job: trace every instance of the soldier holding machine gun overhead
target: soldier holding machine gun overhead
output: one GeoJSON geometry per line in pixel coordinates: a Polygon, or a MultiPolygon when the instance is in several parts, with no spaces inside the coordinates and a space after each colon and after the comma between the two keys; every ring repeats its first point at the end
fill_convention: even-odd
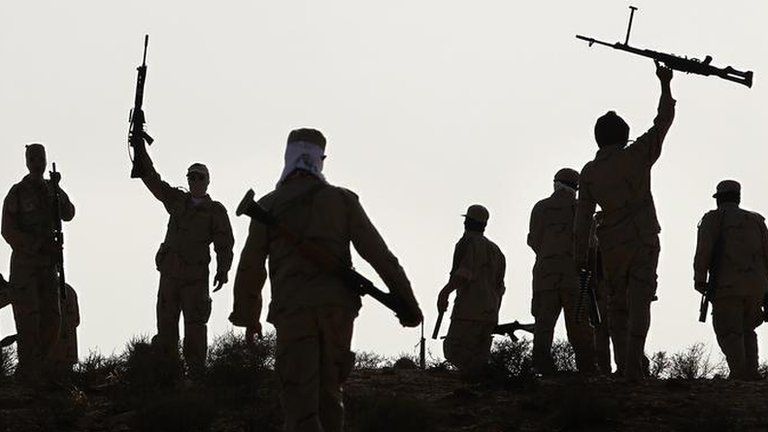
{"type": "Polygon", "coordinates": [[[768,233],[763,216],[740,208],[741,186],[734,180],[724,180],[718,184],[714,197],[717,202],[717,209],[706,213],[699,224],[694,265],[694,288],[703,295],[701,321],[706,320],[706,303],[712,301],[713,309],[712,315],[713,326],[719,346],[725,355],[730,371],[729,379],[753,380],[761,378],[758,372],[758,345],[755,330],[762,322],[761,304],[768,290],[768,233]]]}
{"type": "Polygon", "coordinates": [[[364,211],[356,194],[346,189],[329,184],[322,173],[327,139],[316,129],[296,129],[289,134],[285,155],[285,166],[275,190],[254,203],[251,190],[236,213],[252,216],[249,232],[239,263],[234,288],[234,306],[229,319],[236,326],[246,327],[246,336],[249,341],[261,333],[262,290],[267,277],[265,263],[268,258],[272,297],[267,318],[276,328],[276,370],[280,384],[286,431],[312,431],[341,432],[344,428],[344,416],[342,386],[353,368],[355,355],[350,350],[354,321],[361,306],[361,294],[368,294],[395,310],[402,326],[417,327],[422,321],[422,314],[404,271],[364,211]],[[390,290],[390,294],[381,292],[351,267],[350,242],[361,257],[370,263],[390,290]]]}
{"type": "Polygon", "coordinates": [[[587,268],[590,232],[596,205],[600,205],[604,217],[596,232],[600,245],[606,282],[612,291],[609,322],[616,329],[626,328],[625,337],[618,337],[613,341],[617,358],[624,356],[625,364],[624,376],[631,380],[642,379],[645,341],[650,324],[650,305],[655,296],[657,284],[656,270],[660,248],[658,235],[660,228],[651,191],[651,169],[660,156],[663,142],[674,118],[675,101],[672,97],[670,86],[673,73],[670,69],[656,64],[656,74],[662,86],[657,115],[651,128],[628,146],[629,126],[612,110],[596,120],[594,132],[599,149],[593,161],[588,162],[581,171],[580,184],[575,225],[575,255],[579,268],[587,268]]]}
{"type": "Polygon", "coordinates": [[[52,170],[50,181],[43,178],[47,164],[45,148],[40,144],[31,144],[26,147],[26,165],[30,173],[11,188],[3,203],[2,222],[2,235],[12,248],[9,292],[18,336],[18,357],[17,376],[20,381],[33,385],[39,384],[43,378],[54,378],[53,354],[59,337],[61,318],[59,279],[64,273],[60,267],[61,245],[54,236],[56,214],[64,221],[71,221],[75,214],[75,209],[66,193],[59,188],[61,173],[52,170]],[[54,209],[55,196],[58,191],[59,207],[54,209]]]}
{"type": "Polygon", "coordinates": [[[488,361],[492,342],[492,335],[498,323],[498,316],[502,298],[506,290],[504,280],[506,265],[505,257],[497,245],[484,235],[489,217],[488,209],[480,205],[471,205],[464,216],[464,233],[455,247],[449,281],[438,295],[437,306],[441,318],[447,308],[449,295],[456,290],[456,296],[451,317],[451,323],[443,345],[445,358],[460,370],[462,374],[472,379],[482,373],[488,361]]]}

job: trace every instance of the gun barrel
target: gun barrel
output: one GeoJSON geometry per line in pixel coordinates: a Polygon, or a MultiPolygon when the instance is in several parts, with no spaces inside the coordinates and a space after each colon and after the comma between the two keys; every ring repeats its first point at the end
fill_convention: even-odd
{"type": "Polygon", "coordinates": [[[432,339],[435,340],[438,338],[441,325],[444,315],[445,311],[440,311],[442,312],[439,312],[437,320],[432,335],[432,339]]]}
{"type": "Polygon", "coordinates": [[[148,34],[145,34],[144,47],[142,65],[142,67],[146,67],[146,59],[147,51],[149,36],[148,34]]]}

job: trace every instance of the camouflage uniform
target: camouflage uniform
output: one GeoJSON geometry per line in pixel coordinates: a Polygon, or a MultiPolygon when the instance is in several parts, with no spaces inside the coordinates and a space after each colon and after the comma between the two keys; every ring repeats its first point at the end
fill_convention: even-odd
{"type": "MultiPolygon", "coordinates": [[[[715,292],[713,302],[713,325],[719,346],[725,355],[731,372],[731,378],[752,378],[758,376],[758,345],[755,330],[762,322],[761,302],[768,289],[768,232],[762,215],[741,209],[737,203],[720,203],[718,208],[705,214],[699,225],[697,245],[694,264],[696,286],[706,286],[708,272],[715,266],[715,292]]],[[[713,276],[710,272],[710,281],[713,276]]]]}
{"type": "Polygon", "coordinates": [[[502,298],[505,291],[504,279],[506,266],[505,257],[496,244],[479,232],[467,230],[455,246],[451,278],[459,278],[461,282],[458,288],[452,313],[450,326],[444,342],[444,354],[446,359],[464,373],[473,374],[481,371],[488,361],[492,340],[492,333],[498,322],[498,314],[502,298]]]}
{"type": "Polygon", "coordinates": [[[191,373],[198,374],[203,370],[207,352],[207,323],[211,313],[211,300],[209,296],[209,280],[210,246],[213,242],[217,260],[217,273],[227,274],[232,264],[234,240],[230,223],[225,207],[207,195],[197,200],[189,193],[171,186],[162,180],[147,157],[146,163],[147,173],[142,179],[148,189],[164,206],[170,216],[165,238],[156,255],[156,264],[160,274],[160,279],[156,309],[157,319],[157,336],[155,340],[164,353],[171,355],[177,350],[179,338],[179,319],[182,312],[184,316],[184,333],[183,354],[191,373]]]}
{"type": "Polygon", "coordinates": [[[590,229],[596,205],[600,205],[604,219],[597,231],[606,279],[612,293],[609,306],[611,333],[615,334],[614,345],[617,358],[626,358],[625,375],[632,379],[642,377],[645,340],[650,324],[650,304],[655,295],[657,284],[656,268],[660,249],[658,235],[660,229],[651,192],[651,168],[660,155],[663,141],[674,117],[675,102],[667,89],[661,95],[654,125],[630,146],[610,145],[600,149],[593,160],[585,165],[581,173],[579,197],[575,228],[577,262],[586,264],[590,229]]]}
{"type": "MultiPolygon", "coordinates": [[[[285,428],[289,431],[312,431],[341,432],[344,424],[342,386],[353,368],[354,356],[350,349],[354,320],[361,306],[360,296],[354,292],[337,276],[321,269],[313,262],[296,251],[295,246],[272,229],[254,219],[250,225],[248,238],[241,255],[234,287],[234,304],[230,320],[234,325],[253,328],[259,325],[262,302],[261,291],[267,277],[265,262],[269,256],[271,299],[267,320],[275,325],[277,333],[276,368],[281,387],[281,400],[286,417],[285,428]]],[[[260,199],[259,203],[285,225],[303,238],[328,250],[334,257],[347,265],[351,265],[350,242],[354,245],[360,256],[370,263],[390,290],[417,312],[418,306],[405,273],[367,216],[355,194],[345,189],[327,184],[315,176],[296,173],[280,184],[276,190],[260,199]]]]}
{"type": "MultiPolygon", "coordinates": [[[[2,220],[2,235],[12,248],[10,282],[10,295],[18,337],[18,375],[26,379],[36,380],[44,370],[50,368],[51,355],[55,347],[60,330],[60,311],[58,281],[55,269],[55,253],[51,243],[54,223],[52,205],[54,186],[47,180],[38,183],[28,174],[23,180],[12,187],[4,201],[2,220]]],[[[76,210],[63,190],[60,197],[60,211],[63,221],[69,221],[73,219],[76,210]]]]}
{"type": "Polygon", "coordinates": [[[535,205],[531,214],[528,244],[536,254],[536,261],[533,271],[533,297],[531,311],[535,318],[534,346],[533,350],[534,364],[539,373],[550,374],[556,371],[551,352],[555,326],[562,309],[564,313],[568,338],[574,350],[579,371],[585,373],[594,373],[594,351],[591,328],[586,320],[578,320],[576,314],[576,305],[579,293],[578,276],[573,254],[573,226],[576,204],[575,191],[559,188],[549,197],[540,201],[535,205]]]}

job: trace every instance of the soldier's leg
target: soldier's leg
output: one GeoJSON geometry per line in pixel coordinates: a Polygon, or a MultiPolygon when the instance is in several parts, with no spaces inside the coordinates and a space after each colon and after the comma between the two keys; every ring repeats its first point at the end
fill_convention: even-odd
{"type": "Polygon", "coordinates": [[[280,399],[285,415],[285,431],[290,432],[321,432],[319,392],[320,374],[320,333],[316,314],[308,311],[299,311],[282,315],[276,320],[276,352],[275,365],[280,385],[280,399]]]}
{"type": "Polygon", "coordinates": [[[207,352],[207,325],[211,312],[211,301],[208,290],[208,277],[196,281],[190,282],[180,289],[181,303],[184,320],[184,335],[183,348],[184,358],[191,376],[198,376],[204,373],[205,363],[207,352]]]}
{"type": "Polygon", "coordinates": [[[745,377],[746,365],[746,356],[744,332],[744,320],[743,299],[739,297],[726,297],[714,299],[713,306],[712,322],[719,346],[726,357],[730,371],[729,379],[742,379],[745,377]]]}
{"type": "Polygon", "coordinates": [[[38,292],[40,312],[40,339],[44,365],[48,372],[55,374],[55,357],[57,352],[61,330],[61,317],[60,295],[58,281],[53,272],[43,273],[38,292]]]}
{"type": "Polygon", "coordinates": [[[643,363],[645,356],[645,344],[648,331],[650,327],[650,306],[656,292],[657,282],[657,275],[656,271],[660,249],[658,239],[654,237],[646,240],[638,247],[630,266],[627,293],[629,313],[628,318],[628,337],[626,355],[626,369],[625,376],[631,379],[639,379],[647,374],[642,371],[647,370],[643,363]]]}
{"type": "Polygon", "coordinates": [[[595,364],[595,353],[593,335],[586,313],[580,321],[576,313],[578,290],[577,286],[566,284],[568,288],[560,291],[561,302],[563,308],[568,339],[573,347],[578,371],[583,374],[590,375],[596,373],[595,364]]]}
{"type": "Polygon", "coordinates": [[[319,318],[321,355],[320,360],[319,413],[324,432],[342,432],[344,428],[344,411],[342,385],[346,380],[351,372],[354,365],[354,353],[350,351],[351,341],[353,330],[354,315],[348,310],[344,308],[328,308],[321,311],[319,318]]]}
{"type": "Polygon", "coordinates": [[[593,329],[596,364],[601,374],[610,374],[612,370],[611,359],[609,326],[608,297],[606,290],[606,283],[600,281],[597,285],[596,293],[597,297],[598,308],[601,318],[601,324],[593,329]]]}
{"type": "Polygon", "coordinates": [[[745,314],[744,321],[745,325],[744,332],[745,358],[745,364],[746,374],[748,379],[756,379],[760,377],[758,372],[759,364],[757,336],[755,330],[758,326],[762,324],[762,297],[747,297],[745,300],[745,314]]]}
{"type": "Polygon", "coordinates": [[[487,322],[463,320],[452,320],[447,337],[444,342],[444,353],[447,360],[458,368],[465,378],[475,378],[481,374],[488,362],[492,340],[491,332],[496,325],[487,322]]]}
{"type": "Polygon", "coordinates": [[[608,328],[614,351],[614,358],[617,368],[617,374],[624,375],[626,368],[626,357],[629,333],[628,320],[629,320],[628,279],[627,271],[632,250],[625,247],[615,247],[610,249],[605,249],[602,254],[605,278],[604,284],[607,292],[608,312],[608,328]]]}
{"type": "Polygon", "coordinates": [[[533,361],[535,369],[540,373],[545,374],[551,374],[556,372],[555,366],[551,351],[553,342],[555,326],[561,311],[561,304],[559,294],[557,290],[550,290],[546,291],[535,293],[534,315],[535,319],[533,347],[533,361]]]}
{"type": "Polygon", "coordinates": [[[181,310],[181,300],[179,291],[181,283],[178,279],[165,275],[161,272],[156,308],[157,330],[156,338],[153,340],[162,354],[166,356],[175,356],[178,349],[179,335],[179,321],[181,310]]]}
{"type": "Polygon", "coordinates": [[[40,315],[38,293],[39,283],[31,271],[25,273],[20,270],[11,272],[10,294],[17,336],[17,352],[18,364],[16,370],[17,376],[24,380],[34,381],[40,378],[42,370],[42,356],[40,332],[40,315]]]}

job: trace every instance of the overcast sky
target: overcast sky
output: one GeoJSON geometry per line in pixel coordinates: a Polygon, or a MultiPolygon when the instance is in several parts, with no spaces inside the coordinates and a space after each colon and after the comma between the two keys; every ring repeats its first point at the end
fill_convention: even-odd
{"type": "MultiPolygon", "coordinates": [[[[83,321],[80,330],[81,356],[90,348],[118,352],[133,334],[154,334],[157,282],[154,255],[166,229],[167,213],[138,180],[130,180],[126,134],[144,33],[150,34],[145,105],[149,131],[156,140],[150,151],[162,176],[173,185],[185,185],[186,167],[193,162],[206,162],[212,174],[210,194],[229,208],[236,236],[236,266],[249,221],[234,217],[234,208],[247,187],[269,193],[280,174],[286,135],[293,127],[319,127],[329,139],[325,172],[330,182],[353,189],[408,274],[425,313],[428,334],[434,325],[436,292],[446,283],[454,244],[462,234],[461,214],[470,203],[484,204],[491,212],[487,235],[500,245],[509,262],[500,320],[530,321],[532,252],[525,243],[531,206],[551,193],[553,173],[565,166],[580,169],[596,152],[592,131],[597,116],[614,109],[631,124],[633,138],[652,125],[659,93],[652,61],[579,41],[573,35],[582,33],[612,42],[625,39],[629,3],[605,0],[516,2],[500,1],[393,0],[385,2],[339,1],[226,1],[222,2],[51,0],[1,3],[0,8],[0,145],[0,188],[4,193],[26,173],[23,147],[30,142],[43,142],[63,176],[62,184],[77,207],[77,218],[65,225],[67,278],[79,293],[83,321]]],[[[767,3],[759,1],[638,0],[631,44],[699,58],[712,54],[716,66],[756,71],[753,89],[716,78],[676,73],[672,85],[678,113],[653,174],[653,189],[662,227],[658,300],[653,306],[648,350],[677,350],[698,341],[715,344],[711,324],[697,323],[698,296],[691,285],[697,220],[715,205],[711,196],[718,180],[731,177],[743,182],[743,206],[768,215],[765,121],[768,109],[763,71],[768,71],[767,3]]],[[[393,314],[366,298],[352,340],[354,349],[390,354],[413,352],[419,330],[400,328],[393,314]]],[[[209,333],[211,337],[230,329],[231,284],[215,295],[209,333]]],[[[0,334],[13,331],[10,307],[0,312],[0,334]]],[[[7,275],[10,246],[0,245],[0,272],[7,275]]],[[[354,265],[373,278],[375,273],[356,256],[354,265]]],[[[429,341],[429,349],[442,356],[441,344],[429,341]]]]}

